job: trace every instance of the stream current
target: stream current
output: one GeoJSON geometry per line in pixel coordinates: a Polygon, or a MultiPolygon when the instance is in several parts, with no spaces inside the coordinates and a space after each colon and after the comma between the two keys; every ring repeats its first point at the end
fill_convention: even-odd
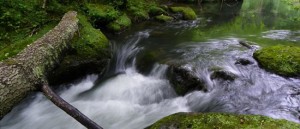
{"type": "MultiPolygon", "coordinates": [[[[141,25],[133,30],[119,36],[112,41],[112,47],[114,54],[111,65],[104,80],[97,81],[99,75],[88,75],[82,81],[64,86],[57,91],[63,99],[69,102],[105,129],[141,129],[168,115],[179,112],[227,112],[239,114],[256,114],[263,115],[278,119],[285,119],[300,123],[300,78],[285,78],[275,74],[271,73],[260,68],[252,55],[255,50],[267,44],[258,44],[256,40],[250,40],[254,37],[262,40],[261,42],[271,41],[290,42],[300,42],[300,30],[282,29],[273,30],[269,29],[253,34],[244,34],[241,36],[228,32],[228,35],[218,34],[220,30],[215,30],[217,34],[212,36],[209,30],[204,30],[207,32],[206,39],[201,38],[199,28],[209,26],[214,19],[210,17],[201,17],[194,21],[180,21],[172,23],[162,24],[144,23],[147,25],[141,25]],[[183,96],[177,96],[166,76],[168,64],[176,64],[190,70],[202,80],[203,80],[208,90],[207,92],[197,91],[191,92],[183,96]],[[220,67],[238,76],[234,81],[226,81],[218,79],[211,80],[211,73],[210,69],[215,66],[220,67]],[[248,40],[254,42],[253,49],[248,49],[238,43],[241,40],[248,40]],[[242,58],[247,59],[254,63],[244,66],[245,65],[236,64],[236,60],[242,58]],[[147,58],[153,58],[150,62],[147,58]]],[[[37,93],[29,97],[22,103],[0,121],[0,129],[82,129],[84,127],[54,105],[41,94],[37,93]]]]}

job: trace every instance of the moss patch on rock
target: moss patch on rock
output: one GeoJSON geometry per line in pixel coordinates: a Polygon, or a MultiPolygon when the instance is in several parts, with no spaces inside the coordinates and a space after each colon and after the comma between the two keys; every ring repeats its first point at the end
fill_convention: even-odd
{"type": "Polygon", "coordinates": [[[161,15],[155,17],[155,18],[157,21],[166,22],[172,21],[174,18],[172,17],[161,14],[161,15]]]}
{"type": "Polygon", "coordinates": [[[71,46],[76,52],[76,56],[77,54],[79,58],[93,58],[106,57],[108,56],[107,49],[109,49],[109,42],[105,35],[98,29],[95,29],[91,24],[86,17],[82,15],[78,15],[79,21],[79,26],[80,34],[74,38],[73,42],[71,45],[71,46]]]}
{"type": "Polygon", "coordinates": [[[127,27],[131,26],[131,19],[124,13],[123,15],[119,17],[114,21],[108,24],[107,27],[109,30],[116,32],[118,32],[124,29],[125,28],[129,28],[127,27]]]}
{"type": "Polygon", "coordinates": [[[194,20],[198,17],[197,16],[193,9],[189,7],[172,7],[170,8],[172,12],[177,13],[181,13],[183,14],[183,18],[186,20],[194,20]]]}
{"type": "Polygon", "coordinates": [[[152,7],[152,13],[156,12],[154,11],[158,11],[156,7],[158,7],[158,6],[154,1],[138,0],[127,0],[127,12],[129,12],[130,16],[133,21],[142,21],[146,20],[150,18],[149,15],[149,14],[152,7]]]}
{"type": "Polygon", "coordinates": [[[254,55],[254,57],[259,63],[262,67],[268,70],[276,73],[280,75],[287,76],[296,76],[300,75],[300,47],[292,46],[287,46],[279,45],[277,46],[273,46],[264,48],[255,52],[254,55]]]}
{"type": "Polygon", "coordinates": [[[217,113],[177,113],[164,118],[147,128],[148,129],[252,129],[256,128],[271,129],[296,129],[300,128],[300,125],[286,120],[278,120],[263,116],[255,115],[237,115],[233,114],[217,113]]]}
{"type": "Polygon", "coordinates": [[[106,24],[117,19],[120,15],[120,14],[121,13],[112,6],[99,4],[86,4],[85,6],[85,10],[90,18],[91,19],[91,23],[95,26],[97,26],[97,24],[106,24]]]}
{"type": "Polygon", "coordinates": [[[149,14],[153,16],[157,15],[161,15],[162,14],[167,15],[168,14],[167,11],[166,12],[163,8],[156,6],[151,6],[149,10],[149,14]]]}
{"type": "Polygon", "coordinates": [[[79,33],[75,35],[72,41],[71,46],[71,50],[56,69],[51,72],[48,77],[49,83],[52,85],[58,85],[64,83],[70,82],[74,80],[84,76],[87,74],[96,73],[100,73],[104,71],[107,64],[110,58],[110,51],[109,42],[105,35],[98,29],[95,29],[88,20],[86,16],[80,14],[78,15],[79,21],[79,33]]]}

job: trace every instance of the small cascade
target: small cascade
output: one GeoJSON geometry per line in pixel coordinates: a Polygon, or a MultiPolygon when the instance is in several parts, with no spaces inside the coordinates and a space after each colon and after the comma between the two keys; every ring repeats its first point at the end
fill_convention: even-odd
{"type": "Polygon", "coordinates": [[[113,48],[112,46],[113,52],[113,57],[112,62],[110,67],[111,67],[109,71],[113,73],[110,74],[115,74],[124,72],[128,67],[132,67],[134,66],[134,62],[136,55],[142,48],[137,46],[137,45],[140,41],[149,37],[149,32],[151,31],[143,31],[137,33],[127,40],[127,41],[119,43],[113,43],[113,48]]]}

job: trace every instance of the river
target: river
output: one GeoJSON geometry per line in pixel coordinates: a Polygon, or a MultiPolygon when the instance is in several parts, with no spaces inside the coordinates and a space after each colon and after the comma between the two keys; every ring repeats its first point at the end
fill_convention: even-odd
{"type": "MultiPolygon", "coordinates": [[[[206,4],[201,7],[195,6],[198,16],[197,20],[191,21],[177,21],[170,23],[145,22],[137,25],[125,32],[110,38],[113,45],[113,59],[110,67],[104,78],[97,75],[87,75],[85,79],[61,87],[57,91],[62,97],[100,125],[106,129],[141,129],[168,115],[179,112],[227,112],[239,114],[259,114],[278,119],[285,119],[299,123],[300,109],[300,78],[285,78],[260,68],[252,55],[255,50],[262,47],[280,44],[287,45],[300,45],[300,25],[296,20],[300,13],[285,3],[279,0],[244,0],[243,4],[234,3],[214,4],[206,4]],[[207,87],[207,92],[195,91],[182,96],[177,96],[166,76],[167,64],[176,64],[192,71],[198,77],[202,79],[207,87]],[[220,67],[238,76],[234,81],[227,81],[211,78],[211,67],[220,67]],[[236,64],[236,60],[241,58],[247,59],[254,63],[248,65],[236,64]],[[252,43],[254,49],[249,49],[239,44],[240,40],[252,43]]],[[[30,96],[0,121],[0,129],[80,129],[85,128],[55,106],[40,93],[36,93],[30,96]]]]}

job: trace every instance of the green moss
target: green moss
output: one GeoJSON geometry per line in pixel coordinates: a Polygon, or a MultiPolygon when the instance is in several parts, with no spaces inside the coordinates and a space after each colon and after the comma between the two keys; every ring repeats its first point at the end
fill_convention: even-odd
{"type": "Polygon", "coordinates": [[[172,12],[177,13],[179,12],[183,14],[183,18],[186,20],[194,20],[198,17],[197,16],[193,9],[189,7],[172,7],[170,8],[172,12]]]}
{"type": "Polygon", "coordinates": [[[109,56],[108,54],[109,42],[105,35],[99,30],[94,28],[88,21],[88,19],[84,16],[80,14],[78,15],[79,21],[79,26],[80,34],[74,37],[73,42],[71,45],[72,47],[76,52],[76,56],[77,54],[78,58],[85,58],[83,59],[92,58],[100,58],[109,56]]]}
{"type": "Polygon", "coordinates": [[[151,6],[149,10],[149,14],[153,16],[157,15],[161,15],[162,14],[167,15],[168,14],[163,8],[156,6],[151,6]]]}
{"type": "Polygon", "coordinates": [[[153,3],[149,2],[151,1],[147,2],[144,0],[127,0],[127,9],[131,17],[134,21],[141,21],[149,19],[149,15],[148,13],[150,6],[153,3]]]}
{"type": "Polygon", "coordinates": [[[0,60],[3,60],[8,58],[17,54],[25,48],[36,40],[41,37],[49,31],[55,27],[56,23],[50,23],[46,25],[45,25],[41,28],[37,30],[31,35],[28,31],[27,29],[23,29],[17,30],[8,34],[12,36],[11,37],[12,39],[6,43],[4,41],[4,44],[0,44],[0,60]]]}
{"type": "Polygon", "coordinates": [[[164,22],[172,21],[173,19],[173,17],[168,16],[161,14],[163,15],[156,16],[155,19],[159,21],[164,22]]]}
{"type": "Polygon", "coordinates": [[[94,25],[99,24],[105,24],[112,21],[116,20],[120,15],[120,13],[117,9],[116,11],[113,6],[98,4],[86,4],[86,10],[87,14],[91,19],[91,21],[94,25]]]}
{"type": "Polygon", "coordinates": [[[150,129],[164,129],[168,128],[183,129],[252,129],[256,128],[271,129],[296,129],[300,128],[300,125],[286,120],[278,120],[263,116],[253,115],[237,115],[233,114],[217,113],[177,113],[164,118],[160,120],[154,124],[147,128],[150,129]]]}
{"type": "Polygon", "coordinates": [[[116,32],[120,31],[125,28],[129,27],[131,25],[131,21],[129,17],[125,14],[124,14],[118,18],[116,18],[118,19],[108,24],[107,27],[108,29],[113,31],[116,32]]]}
{"type": "Polygon", "coordinates": [[[289,46],[277,45],[278,46],[273,46],[264,48],[255,52],[254,54],[254,58],[258,61],[261,66],[266,69],[276,73],[280,75],[287,76],[295,76],[300,75],[300,47],[293,46],[289,46]]]}

